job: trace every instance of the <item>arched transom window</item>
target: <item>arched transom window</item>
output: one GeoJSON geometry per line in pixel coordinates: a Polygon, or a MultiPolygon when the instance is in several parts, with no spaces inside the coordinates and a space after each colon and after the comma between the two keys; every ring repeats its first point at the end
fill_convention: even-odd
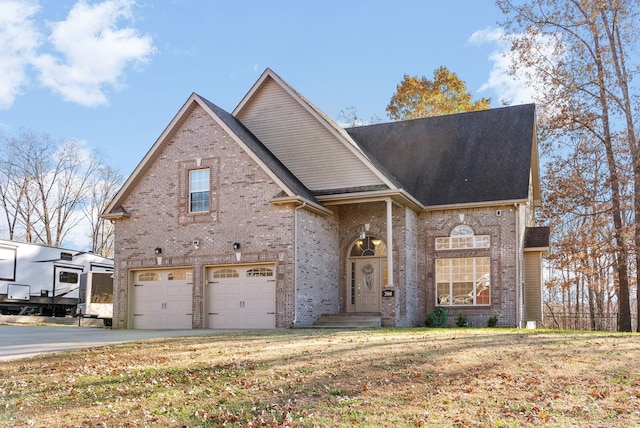
{"type": "Polygon", "coordinates": [[[367,236],[363,239],[358,239],[353,245],[349,254],[350,257],[369,257],[373,256],[382,257],[386,256],[386,245],[380,238],[373,236],[367,236]]]}
{"type": "Polygon", "coordinates": [[[458,225],[453,229],[448,237],[437,237],[435,242],[436,246],[436,250],[474,249],[481,248],[490,248],[490,235],[475,235],[473,229],[467,225],[458,225]]]}

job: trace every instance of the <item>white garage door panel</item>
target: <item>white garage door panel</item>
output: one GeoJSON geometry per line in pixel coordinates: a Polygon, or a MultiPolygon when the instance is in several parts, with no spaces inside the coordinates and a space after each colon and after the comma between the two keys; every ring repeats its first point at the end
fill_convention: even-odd
{"type": "Polygon", "coordinates": [[[210,268],[208,272],[208,328],[249,328],[254,329],[275,328],[275,314],[276,310],[275,293],[275,273],[272,265],[259,265],[255,266],[233,266],[221,268],[210,268]]]}
{"type": "Polygon", "coordinates": [[[163,318],[159,313],[148,312],[150,313],[138,314],[134,314],[134,329],[158,329],[158,326],[162,324],[163,318]]]}
{"type": "Polygon", "coordinates": [[[133,290],[133,328],[138,329],[192,329],[192,286],[190,270],[168,270],[166,271],[147,271],[134,273],[136,280],[133,290]],[[140,278],[148,279],[153,278],[153,280],[142,281],[140,278]]]}

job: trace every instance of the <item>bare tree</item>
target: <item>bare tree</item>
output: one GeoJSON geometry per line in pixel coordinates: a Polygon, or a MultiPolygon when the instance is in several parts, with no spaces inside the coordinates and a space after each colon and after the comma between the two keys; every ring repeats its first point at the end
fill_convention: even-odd
{"type": "Polygon", "coordinates": [[[40,243],[51,246],[60,246],[67,235],[83,219],[78,214],[90,189],[89,181],[94,175],[100,163],[100,157],[98,153],[85,150],[77,142],[71,141],[56,143],[48,135],[39,135],[29,131],[24,131],[18,136],[7,139],[5,143],[5,161],[2,165],[3,183],[7,182],[6,201],[2,203],[8,223],[12,224],[10,236],[15,239],[18,234],[17,228],[21,227],[25,242],[40,243]]]}
{"type": "Polygon", "coordinates": [[[11,241],[17,238],[16,232],[19,226],[21,204],[25,196],[27,181],[22,177],[17,175],[14,171],[15,168],[12,163],[8,161],[8,156],[4,149],[0,156],[0,202],[3,213],[3,218],[6,223],[8,237],[11,241]]]}
{"type": "Polygon", "coordinates": [[[86,204],[84,206],[83,211],[86,219],[90,225],[91,231],[91,247],[92,251],[105,257],[113,257],[114,233],[115,229],[111,221],[101,218],[100,215],[106,208],[110,201],[121,186],[123,182],[123,177],[117,171],[107,166],[98,168],[89,185],[90,190],[86,204]]]}
{"type": "MultiPolygon", "coordinates": [[[[631,58],[627,46],[633,46],[637,35],[635,17],[639,3],[625,0],[568,0],[559,2],[547,0],[530,0],[524,3],[507,0],[496,1],[508,18],[504,25],[509,32],[512,43],[513,70],[525,71],[531,82],[537,82],[538,103],[542,112],[543,135],[553,135],[555,141],[547,140],[547,148],[558,150],[557,141],[579,137],[601,148],[607,168],[606,178],[597,185],[606,187],[606,210],[612,225],[612,244],[617,285],[618,330],[631,332],[630,289],[630,268],[629,257],[635,249],[629,245],[628,228],[625,174],[629,171],[635,172],[631,182],[635,210],[633,218],[640,219],[640,155],[633,130],[633,100],[629,95],[630,76],[626,71],[631,58]]],[[[640,226],[636,226],[635,240],[640,246],[640,226]]]]}

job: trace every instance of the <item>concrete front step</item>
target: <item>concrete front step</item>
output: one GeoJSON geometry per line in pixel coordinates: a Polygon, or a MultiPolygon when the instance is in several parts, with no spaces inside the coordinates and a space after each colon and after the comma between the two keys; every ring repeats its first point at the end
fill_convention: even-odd
{"type": "Polygon", "coordinates": [[[375,328],[381,326],[381,316],[357,315],[322,315],[314,322],[313,327],[318,328],[375,328]]]}

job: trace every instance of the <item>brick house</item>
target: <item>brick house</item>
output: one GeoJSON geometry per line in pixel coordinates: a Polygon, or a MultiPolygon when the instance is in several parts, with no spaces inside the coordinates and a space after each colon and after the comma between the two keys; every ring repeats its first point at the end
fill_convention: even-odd
{"type": "Polygon", "coordinates": [[[534,227],[534,208],[540,204],[540,194],[534,105],[526,105],[345,129],[335,123],[268,68],[230,114],[195,93],[190,96],[102,214],[115,223],[114,328],[284,328],[313,325],[326,314],[373,317],[382,326],[422,326],[426,316],[438,306],[448,312],[450,325],[463,312],[474,326],[486,325],[488,317],[497,314],[500,326],[522,326],[542,319],[542,256],[548,246],[548,228],[534,227]]]}

